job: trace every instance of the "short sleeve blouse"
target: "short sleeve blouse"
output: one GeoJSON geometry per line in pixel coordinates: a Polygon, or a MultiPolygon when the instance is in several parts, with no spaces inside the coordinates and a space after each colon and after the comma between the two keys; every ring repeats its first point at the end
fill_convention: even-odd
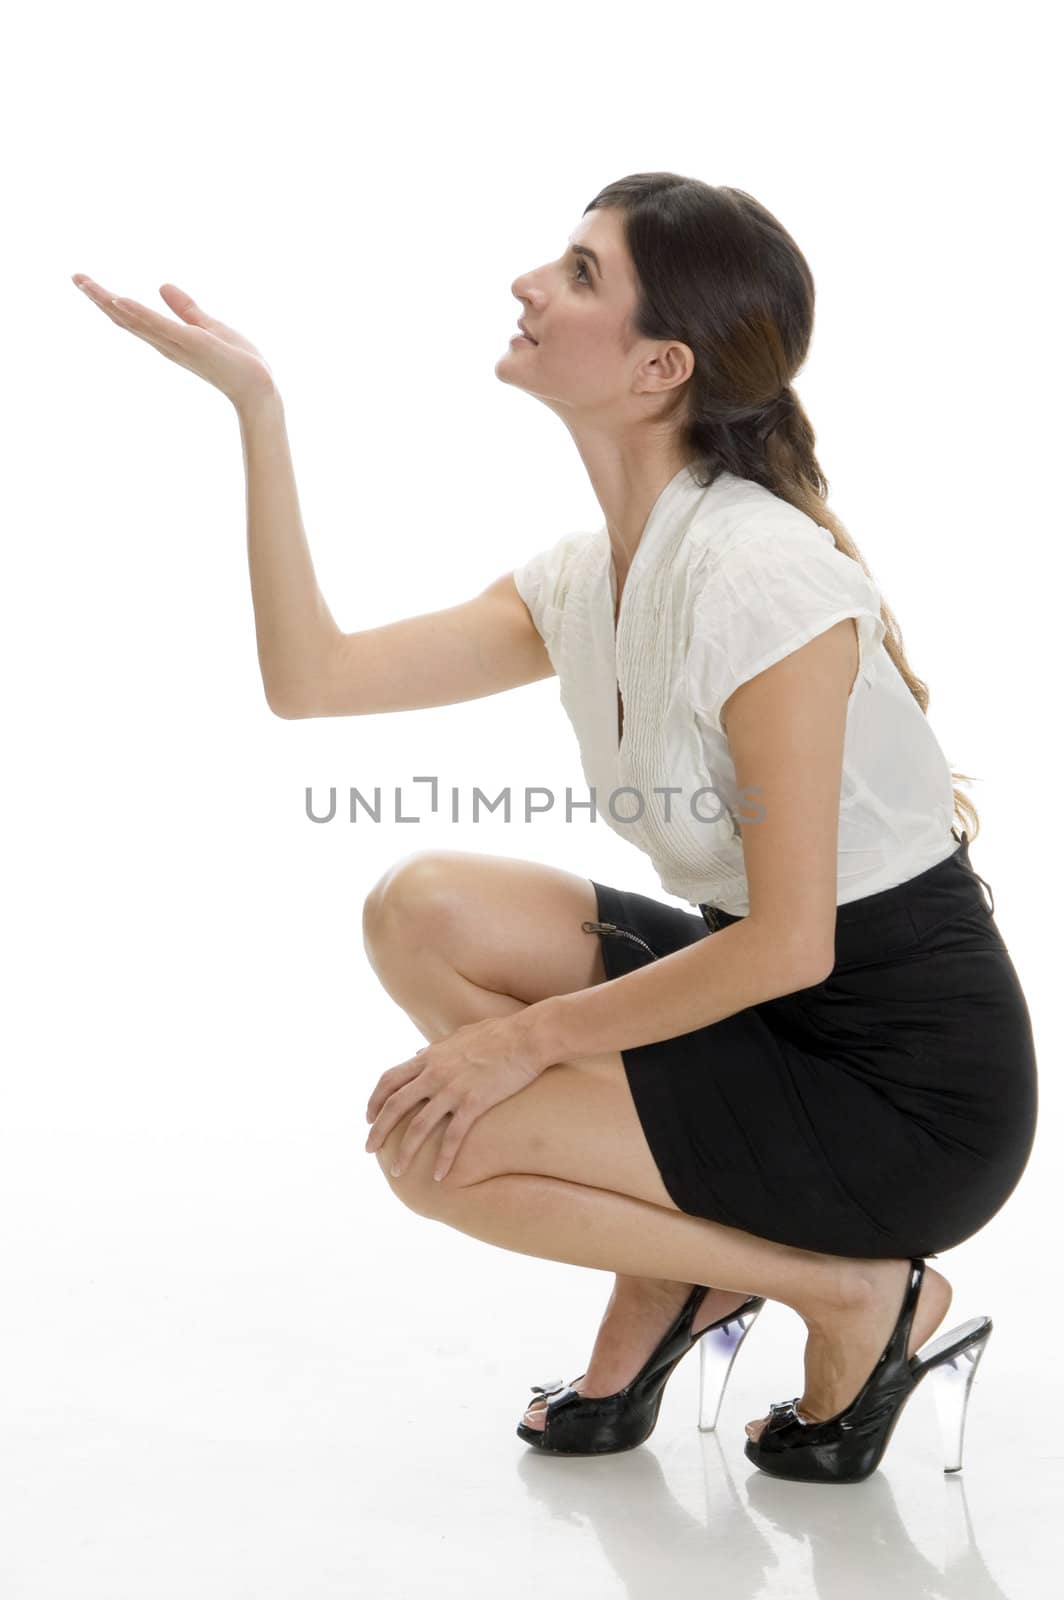
{"type": "Polygon", "coordinates": [[[543,639],[556,670],[560,672],[560,665],[555,653],[562,615],[565,610],[575,561],[592,536],[586,531],[565,533],[550,546],[534,555],[513,571],[513,579],[538,631],[543,639]]]}
{"type": "Polygon", "coordinates": [[[741,825],[746,807],[719,712],[735,689],[847,616],[857,619],[860,667],[849,697],[840,789],[837,905],[888,888],[932,866],[957,847],[950,831],[954,808],[951,768],[922,709],[883,646],[886,632],[878,589],[860,563],[836,548],[831,531],[753,481],[722,473],[706,487],[685,467],[659,493],[633,557],[618,607],[608,528],[565,534],[514,570],[514,579],[558,675],[561,701],[577,735],[583,771],[599,818],[650,857],[665,891],[696,905],[708,903],[740,916],[750,910],[741,825]],[[618,691],[623,699],[623,733],[618,730],[618,691]]]}
{"type": "Polygon", "coordinates": [[[827,529],[816,530],[825,537],[752,536],[734,545],[718,562],[693,605],[691,641],[687,664],[692,705],[706,721],[719,728],[721,707],[737,688],[846,617],[857,619],[861,675],[870,683],[872,654],[886,635],[877,588],[857,561],[836,548],[827,529]]]}

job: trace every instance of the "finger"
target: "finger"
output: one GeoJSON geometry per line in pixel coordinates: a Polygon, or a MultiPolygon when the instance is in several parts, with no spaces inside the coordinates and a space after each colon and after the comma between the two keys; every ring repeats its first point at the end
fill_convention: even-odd
{"type": "Polygon", "coordinates": [[[108,297],[102,293],[94,297],[98,306],[118,326],[132,333],[164,354],[171,355],[173,347],[157,335],[147,324],[142,309],[133,302],[117,297],[108,297]]]}
{"type": "Polygon", "coordinates": [[[203,310],[188,293],[171,283],[166,283],[160,286],[160,294],[173,311],[187,323],[207,327],[228,333],[233,333],[203,310]]]}
{"type": "Polygon", "coordinates": [[[428,1135],[442,1117],[448,1115],[448,1110],[438,1099],[429,1102],[421,1112],[413,1118],[408,1127],[390,1170],[393,1177],[399,1177],[409,1166],[428,1135]]]}
{"type": "Polygon", "coordinates": [[[366,1153],[375,1153],[384,1142],[398,1118],[387,1115],[387,1108],[384,1109],[372,1126],[364,1148],[366,1153]]]}
{"type": "Polygon", "coordinates": [[[371,1124],[375,1121],[384,1105],[393,1091],[402,1086],[397,1080],[392,1079],[390,1072],[383,1075],[374,1090],[367,1107],[366,1118],[371,1124]]]}
{"type": "Polygon", "coordinates": [[[100,285],[88,275],[79,273],[72,275],[72,280],[78,288],[84,292],[91,298],[95,298],[101,295],[105,295],[109,298],[109,293],[100,285]]]}
{"type": "Polygon", "coordinates": [[[374,1120],[366,1140],[365,1149],[366,1153],[374,1153],[382,1144],[398,1118],[389,1114],[390,1101],[386,1101],[383,1107],[374,1120]]]}
{"type": "Polygon", "coordinates": [[[414,1065],[415,1058],[410,1058],[382,1074],[368,1102],[366,1112],[367,1120],[372,1122],[384,1101],[399,1087],[413,1080],[423,1068],[414,1065]]]}
{"type": "Polygon", "coordinates": [[[115,296],[87,276],[78,274],[72,280],[116,323],[135,333],[167,354],[174,348],[181,349],[183,344],[172,336],[182,331],[180,325],[129,298],[115,296]]]}
{"type": "Polygon", "coordinates": [[[203,328],[224,341],[245,349],[249,348],[247,340],[239,332],[204,310],[191,296],[174,284],[166,283],[160,286],[160,293],[166,302],[185,323],[203,328]]]}
{"type": "Polygon", "coordinates": [[[181,325],[134,300],[126,297],[113,297],[110,303],[112,309],[125,319],[130,329],[160,348],[188,348],[189,335],[181,325]]]}
{"type": "Polygon", "coordinates": [[[130,309],[136,306],[135,302],[113,295],[110,291],[84,275],[75,275],[73,280],[79,288],[103,310],[114,317],[117,313],[127,314],[130,309]]]}
{"type": "Polygon", "coordinates": [[[458,1150],[470,1127],[476,1119],[478,1112],[464,1109],[461,1113],[454,1114],[441,1144],[433,1177],[437,1182],[446,1177],[454,1163],[458,1150]]]}
{"type": "Polygon", "coordinates": [[[373,1153],[383,1144],[396,1124],[415,1106],[426,1098],[425,1092],[406,1092],[400,1087],[387,1097],[381,1110],[369,1133],[365,1148],[368,1153],[373,1153]]]}
{"type": "Polygon", "coordinates": [[[117,298],[93,280],[83,275],[75,275],[72,280],[92,301],[116,321],[120,320],[118,315],[117,298]]]}
{"type": "Polygon", "coordinates": [[[372,1123],[391,1094],[402,1085],[402,1081],[397,1077],[392,1076],[396,1069],[388,1069],[381,1077],[374,1089],[367,1106],[367,1120],[372,1123]]]}

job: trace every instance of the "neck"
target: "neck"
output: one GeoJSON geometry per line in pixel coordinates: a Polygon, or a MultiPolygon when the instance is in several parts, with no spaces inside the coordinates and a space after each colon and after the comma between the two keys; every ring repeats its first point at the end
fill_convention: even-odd
{"type": "Polygon", "coordinates": [[[641,447],[637,450],[617,445],[616,441],[589,440],[576,437],[575,442],[589,476],[594,494],[602,510],[610,542],[619,593],[638,547],[652,509],[664,488],[693,457],[660,448],[641,447]]]}

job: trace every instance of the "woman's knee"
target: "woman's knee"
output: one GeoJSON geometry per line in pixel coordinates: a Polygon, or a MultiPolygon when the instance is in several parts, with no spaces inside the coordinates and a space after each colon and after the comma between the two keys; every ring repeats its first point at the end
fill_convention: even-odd
{"type": "Polygon", "coordinates": [[[363,941],[369,961],[380,979],[397,962],[405,975],[413,951],[435,953],[465,979],[485,990],[529,1003],[605,981],[606,974],[600,939],[586,932],[584,923],[596,915],[596,896],[592,881],[556,867],[472,852],[425,849],[400,859],[384,873],[367,897],[363,912],[363,941]]]}
{"type": "Polygon", "coordinates": [[[366,949],[383,950],[397,935],[409,940],[411,927],[417,927],[426,940],[441,941],[453,930],[455,868],[439,851],[425,850],[415,852],[392,864],[374,884],[363,904],[362,921],[363,941],[366,949]]]}

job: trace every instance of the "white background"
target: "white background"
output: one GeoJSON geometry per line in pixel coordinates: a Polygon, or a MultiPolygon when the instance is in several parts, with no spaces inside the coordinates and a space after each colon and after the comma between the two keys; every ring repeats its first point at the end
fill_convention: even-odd
{"type": "Polygon", "coordinates": [[[1060,383],[1057,82],[1043,6],[703,4],[351,7],[41,5],[8,24],[2,80],[5,197],[4,310],[5,1071],[0,1136],[3,1271],[0,1576],[9,1599],[184,1596],[638,1595],[697,1584],[739,1594],[1046,1595],[1063,1474],[1054,1418],[1059,1214],[1057,708],[1060,383]],[[987,880],[1034,1019],[1041,1072],[1040,1134],[1019,1190],[985,1231],[938,1262],[954,1284],[953,1322],[989,1310],[996,1325],[972,1403],[964,1481],[943,1478],[930,1398],[918,1392],[875,1479],[838,1492],[769,1482],[742,1458],[742,1422],[801,1389],[801,1325],[770,1304],[727,1394],[719,1435],[696,1433],[694,1360],[678,1369],[650,1444],[599,1463],[536,1460],[513,1434],[533,1380],[584,1366],[611,1277],[497,1249],[404,1210],[363,1148],[371,1087],[424,1040],[376,981],[360,942],[363,898],[388,865],[414,848],[470,849],[533,859],[666,899],[648,862],[598,822],[431,816],[412,775],[432,773],[468,807],[473,788],[586,787],[554,681],[435,711],[289,723],[269,713],[256,666],[238,421],[226,398],[107,320],[70,282],[76,271],[165,312],[157,286],[172,280],[265,352],[283,394],[305,525],[321,587],[340,626],[353,631],[465,600],[567,530],[598,526],[602,516],[569,435],[550,411],[493,375],[520,311],[512,280],[559,253],[597,189],[624,174],[661,168],[749,190],[794,234],[817,279],[815,341],[796,386],[813,420],[831,499],[900,622],[910,663],[931,688],[930,722],[982,814],[972,863],[987,880]],[[403,792],[416,824],[341,820],[348,786],[403,792]],[[306,786],[340,789],[340,821],[307,821],[306,786]]]}

